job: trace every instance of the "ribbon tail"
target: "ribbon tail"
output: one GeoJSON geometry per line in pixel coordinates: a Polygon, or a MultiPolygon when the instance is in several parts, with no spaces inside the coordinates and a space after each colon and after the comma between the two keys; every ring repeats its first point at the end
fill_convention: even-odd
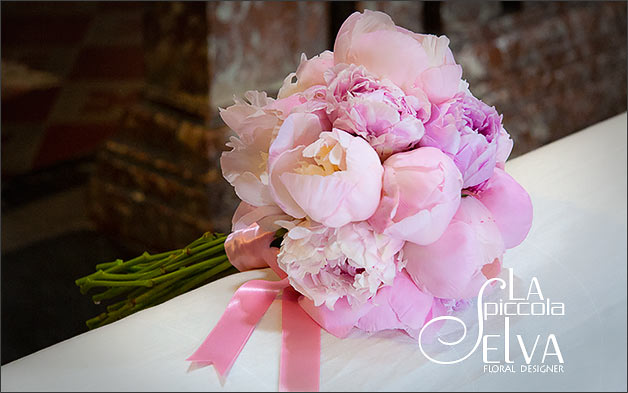
{"type": "Polygon", "coordinates": [[[289,285],[288,279],[278,281],[253,280],[245,283],[237,290],[217,324],[197,350],[186,360],[214,365],[219,374],[223,377],[228,373],[259,321],[268,309],[280,291],[289,285]]]}
{"type": "Polygon", "coordinates": [[[283,290],[282,301],[282,347],[281,351],[279,387],[282,392],[295,391],[319,391],[321,338],[320,327],[301,307],[298,303],[299,295],[291,286],[283,290]]]}

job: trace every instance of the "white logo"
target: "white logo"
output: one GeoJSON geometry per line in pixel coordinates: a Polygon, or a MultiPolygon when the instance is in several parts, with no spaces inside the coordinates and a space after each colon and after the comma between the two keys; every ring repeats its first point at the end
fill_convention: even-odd
{"type": "MultiPolygon", "coordinates": [[[[426,353],[422,343],[422,337],[427,328],[437,322],[451,320],[461,325],[463,329],[461,337],[453,342],[446,341],[439,337],[438,341],[442,344],[448,346],[454,346],[462,342],[467,337],[467,325],[460,319],[453,316],[443,316],[432,319],[421,329],[418,340],[420,349],[424,356],[434,363],[443,364],[454,364],[462,362],[470,356],[482,345],[484,372],[517,372],[511,357],[510,338],[510,316],[560,316],[565,315],[565,303],[554,302],[543,296],[538,278],[534,276],[530,282],[526,298],[514,296],[513,270],[509,267],[509,284],[501,278],[493,278],[486,281],[480,289],[477,300],[478,334],[475,344],[469,352],[460,358],[449,361],[443,361],[435,359],[426,353]],[[499,341],[500,335],[492,334],[484,334],[484,322],[490,317],[500,317],[504,317],[504,334],[503,338],[504,352],[503,362],[491,357],[491,352],[499,349],[495,346],[499,341]],[[484,302],[483,296],[486,288],[493,282],[498,282],[501,289],[508,287],[508,298],[505,302],[501,299],[497,302],[484,302]]],[[[563,372],[564,360],[559,346],[557,337],[553,334],[547,334],[542,356],[538,347],[542,336],[537,334],[533,340],[526,340],[517,333],[516,338],[525,363],[521,364],[520,372],[563,372]],[[545,364],[551,358],[560,364],[545,364]]]]}

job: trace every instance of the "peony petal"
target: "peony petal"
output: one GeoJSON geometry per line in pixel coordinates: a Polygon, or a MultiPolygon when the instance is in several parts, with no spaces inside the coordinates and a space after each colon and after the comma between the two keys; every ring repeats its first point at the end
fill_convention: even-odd
{"type": "Polygon", "coordinates": [[[504,251],[503,241],[490,212],[476,199],[472,197],[464,197],[461,202],[459,210],[442,236],[435,242],[427,246],[420,246],[409,242],[404,246],[403,254],[406,259],[406,269],[419,288],[439,298],[465,298],[477,296],[477,292],[486,278],[482,273],[482,269],[485,265],[493,263],[496,259],[500,259],[504,251]]]}
{"type": "Polygon", "coordinates": [[[319,135],[322,131],[319,119],[316,115],[304,113],[294,113],[287,117],[281,126],[275,139],[270,146],[269,151],[269,164],[280,154],[286,151],[294,148],[298,146],[306,146],[312,143],[318,139],[319,135]]]}
{"type": "Polygon", "coordinates": [[[407,152],[394,154],[384,162],[384,178],[382,196],[378,208],[369,221],[378,230],[399,239],[423,245],[429,244],[437,240],[442,234],[457,210],[460,202],[460,193],[462,186],[462,178],[460,172],[450,158],[438,149],[431,147],[424,147],[407,152]]]}
{"type": "Polygon", "coordinates": [[[337,337],[342,338],[346,337],[360,318],[372,308],[372,304],[366,303],[360,307],[354,306],[350,306],[345,298],[339,299],[336,303],[333,311],[323,305],[318,307],[308,298],[301,296],[299,299],[299,304],[306,312],[313,319],[324,329],[328,332],[337,337]]]}
{"type": "Polygon", "coordinates": [[[411,87],[412,83],[426,66],[428,62],[427,56],[420,44],[411,37],[396,31],[389,31],[382,30],[362,34],[354,38],[353,43],[347,54],[345,63],[363,65],[372,73],[381,78],[387,78],[402,89],[411,87]]]}
{"type": "Polygon", "coordinates": [[[430,68],[423,72],[420,77],[419,84],[427,95],[430,101],[434,104],[439,104],[452,98],[458,92],[461,78],[462,76],[462,66],[455,64],[453,65],[445,65],[430,68]]]}
{"type": "Polygon", "coordinates": [[[356,326],[361,329],[370,332],[374,332],[389,329],[400,329],[404,330],[413,337],[417,337],[419,331],[424,324],[433,304],[433,297],[419,290],[406,272],[402,270],[395,278],[393,285],[382,287],[378,292],[376,296],[371,299],[373,307],[367,314],[360,318],[356,326]]]}
{"type": "Polygon", "coordinates": [[[303,145],[281,153],[277,155],[271,160],[269,160],[269,175],[270,191],[273,201],[286,213],[295,218],[301,218],[305,217],[306,213],[293,198],[290,193],[281,177],[284,174],[294,171],[298,166],[299,161],[302,157],[303,145]]]}
{"type": "Polygon", "coordinates": [[[292,218],[286,215],[280,208],[274,205],[266,205],[258,207],[249,204],[245,202],[241,202],[235,212],[232,218],[232,231],[241,230],[246,228],[253,224],[258,224],[263,231],[274,232],[281,227],[274,221],[283,220],[288,220],[292,218]]]}
{"type": "Polygon", "coordinates": [[[479,194],[478,199],[486,206],[493,216],[501,232],[506,248],[512,248],[520,244],[526,237],[531,227],[533,215],[532,203],[529,195],[525,190],[518,182],[502,169],[496,168],[492,176],[488,181],[479,194]]]}

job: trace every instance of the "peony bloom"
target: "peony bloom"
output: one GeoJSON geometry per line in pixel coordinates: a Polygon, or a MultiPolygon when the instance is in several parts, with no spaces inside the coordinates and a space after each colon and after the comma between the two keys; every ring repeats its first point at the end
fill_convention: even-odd
{"type": "Polygon", "coordinates": [[[251,91],[244,94],[247,101],[236,99],[234,105],[219,111],[224,122],[236,133],[238,137],[232,136],[227,144],[232,150],[228,152],[223,152],[220,162],[223,176],[235,189],[236,193],[240,199],[256,206],[268,205],[273,203],[268,186],[267,163],[267,152],[274,134],[282,122],[281,117],[282,113],[272,107],[274,100],[263,93],[251,91]]]}
{"type": "Polygon", "coordinates": [[[452,97],[458,90],[462,72],[461,68],[454,60],[447,37],[417,34],[396,26],[389,16],[384,13],[365,10],[364,13],[355,12],[344,22],[339,31],[334,46],[334,64],[350,64],[363,65],[370,72],[380,78],[387,78],[410,95],[419,90],[425,93],[431,102],[440,103],[452,97]]]}
{"type": "Polygon", "coordinates": [[[232,136],[227,144],[232,150],[222,154],[220,162],[223,176],[235,189],[236,193],[240,199],[254,206],[261,206],[274,204],[268,185],[267,157],[270,144],[275,137],[283,121],[297,106],[301,107],[303,103],[301,97],[295,95],[278,101],[268,97],[265,92],[249,91],[244,94],[245,100],[235,99],[235,104],[225,109],[220,108],[220,115],[226,125],[236,133],[237,137],[232,136]]]}
{"type": "Polygon", "coordinates": [[[461,92],[452,99],[440,105],[433,106],[430,120],[425,125],[425,134],[419,145],[437,147],[452,157],[463,176],[465,188],[476,186],[491,177],[496,166],[502,167],[511,152],[513,144],[508,134],[502,125],[502,116],[498,114],[494,107],[490,107],[469,93],[461,92]]]}
{"type": "Polygon", "coordinates": [[[437,240],[443,233],[460,205],[462,182],[461,174],[451,159],[436,148],[426,147],[393,155],[384,162],[384,177],[381,201],[375,213],[369,220],[375,229],[396,238],[422,245],[427,245],[437,240]]]}
{"type": "Polygon", "coordinates": [[[340,227],[350,222],[365,220],[373,214],[379,202],[383,170],[378,155],[365,140],[336,129],[330,132],[322,132],[317,115],[296,113],[288,117],[280,129],[277,137],[271,146],[269,151],[270,183],[271,193],[276,204],[292,217],[299,218],[308,217],[329,227],[340,227]]]}
{"type": "Polygon", "coordinates": [[[403,252],[407,271],[420,289],[436,297],[458,299],[475,297],[483,283],[489,278],[496,276],[501,269],[501,259],[505,250],[504,243],[499,229],[490,211],[478,200],[473,195],[461,199],[459,209],[444,233],[436,242],[426,246],[422,246],[407,242],[404,247],[403,252]]]}
{"type": "Polygon", "coordinates": [[[327,91],[328,111],[333,127],[364,137],[379,154],[384,159],[394,153],[408,150],[416,145],[424,134],[424,128],[423,123],[429,119],[430,107],[427,97],[423,96],[421,100],[415,96],[406,96],[402,90],[391,82],[386,80],[379,80],[368,72],[363,66],[341,64],[331,69],[325,75],[328,85],[327,91]]]}
{"type": "Polygon", "coordinates": [[[484,204],[491,213],[500,231],[507,249],[512,248],[520,244],[526,237],[531,227],[533,214],[530,196],[520,184],[508,174],[500,168],[495,168],[493,175],[476,193],[477,199],[484,204]]]}
{"type": "Polygon", "coordinates": [[[351,223],[339,228],[331,228],[306,220],[290,228],[282,243],[277,261],[280,268],[287,273],[291,284],[296,290],[313,301],[315,306],[324,305],[332,310],[338,299],[345,297],[349,305],[363,304],[376,293],[381,286],[392,284],[397,271],[396,255],[403,246],[403,242],[375,232],[366,222],[351,223]]]}

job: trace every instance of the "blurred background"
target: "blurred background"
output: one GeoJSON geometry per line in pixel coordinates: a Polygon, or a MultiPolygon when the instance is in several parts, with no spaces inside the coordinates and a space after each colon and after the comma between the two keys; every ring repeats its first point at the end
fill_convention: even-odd
{"type": "Polygon", "coordinates": [[[503,113],[503,122],[515,141],[512,158],[626,110],[626,2],[617,2],[289,2],[1,2],[2,99],[1,108],[1,162],[2,174],[1,247],[2,365],[85,331],[84,321],[103,311],[73,285],[75,279],[92,272],[96,263],[134,256],[146,250],[153,252],[182,247],[206,231],[228,231],[238,199],[221,175],[218,160],[230,132],[217,116],[217,108],[230,105],[233,95],[252,89],[265,90],[274,96],[285,76],[296,69],[301,51],[310,57],[333,47],[333,40],[344,19],[357,9],[385,10],[397,24],[417,32],[446,34],[474,94],[503,113]]]}

